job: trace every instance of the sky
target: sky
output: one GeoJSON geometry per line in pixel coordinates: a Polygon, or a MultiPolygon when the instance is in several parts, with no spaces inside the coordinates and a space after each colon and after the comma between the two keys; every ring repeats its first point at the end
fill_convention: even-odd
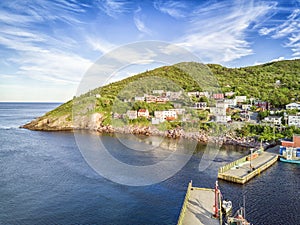
{"type": "Polygon", "coordinates": [[[228,1],[210,0],[178,1],[168,0],[140,1],[106,0],[0,0],[0,7],[0,102],[63,102],[72,98],[75,94],[80,81],[90,66],[102,56],[119,47],[132,43],[152,40],[170,43],[188,50],[198,57],[202,63],[215,63],[230,67],[239,67],[255,65],[278,60],[300,58],[300,0],[280,0],[274,1],[234,0],[228,1]]]}

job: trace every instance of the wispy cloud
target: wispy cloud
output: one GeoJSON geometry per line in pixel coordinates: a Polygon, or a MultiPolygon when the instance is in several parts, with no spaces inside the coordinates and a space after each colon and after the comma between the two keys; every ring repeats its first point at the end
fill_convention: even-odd
{"type": "Polygon", "coordinates": [[[117,46],[112,43],[110,43],[110,42],[99,37],[97,37],[89,35],[89,36],[86,37],[86,41],[89,46],[91,46],[92,50],[96,51],[100,51],[101,53],[105,53],[111,50],[117,46]]]}
{"type": "Polygon", "coordinates": [[[97,3],[98,7],[105,13],[109,16],[115,18],[117,18],[119,15],[124,13],[128,11],[129,9],[129,4],[127,1],[119,0],[98,0],[97,3]]]}
{"type": "Polygon", "coordinates": [[[142,9],[139,7],[136,11],[135,9],[134,16],[134,23],[138,30],[143,33],[147,34],[151,34],[152,33],[150,29],[147,27],[146,26],[143,20],[144,15],[142,13],[142,9]]]}
{"type": "Polygon", "coordinates": [[[253,53],[248,40],[247,42],[247,33],[251,28],[256,23],[273,10],[276,5],[274,3],[249,1],[240,1],[228,2],[226,1],[213,4],[197,7],[191,16],[190,27],[184,36],[178,40],[179,44],[196,52],[203,61],[208,62],[217,62],[219,63],[228,62],[253,53]]]}
{"type": "Polygon", "coordinates": [[[91,61],[73,52],[75,46],[78,46],[77,40],[73,39],[72,34],[57,35],[53,35],[56,31],[48,28],[46,33],[40,26],[46,22],[50,24],[54,21],[58,21],[68,23],[81,23],[77,18],[78,14],[83,13],[86,7],[81,5],[74,0],[70,1],[44,1],[38,0],[33,2],[15,1],[11,0],[4,8],[7,10],[2,9],[0,15],[0,23],[1,27],[0,34],[0,50],[8,49],[13,53],[8,57],[3,55],[1,56],[5,61],[14,65],[15,74],[19,76],[33,79],[39,81],[47,81],[54,84],[59,84],[68,83],[73,84],[79,82],[82,75],[88,68],[91,64],[91,61]],[[54,32],[51,34],[48,32],[54,32]]]}
{"type": "Polygon", "coordinates": [[[270,28],[265,27],[261,28],[259,33],[262,35],[269,35],[274,39],[285,38],[287,39],[285,44],[283,45],[286,47],[290,47],[293,52],[293,56],[300,56],[300,9],[295,9],[287,18],[285,21],[275,27],[268,27],[270,28]]]}
{"type": "Polygon", "coordinates": [[[78,84],[80,80],[83,75],[92,64],[92,62],[77,55],[63,52],[55,51],[43,52],[45,53],[37,54],[32,52],[28,52],[24,54],[22,58],[17,58],[19,59],[15,63],[20,65],[17,74],[22,76],[26,76],[31,78],[35,80],[45,81],[56,84],[67,84],[65,83],[74,84],[78,84]]]}
{"type": "Polygon", "coordinates": [[[154,2],[154,6],[155,8],[163,13],[170,15],[171,17],[178,18],[182,18],[186,16],[186,15],[185,11],[187,7],[185,2],[179,1],[167,1],[159,0],[154,2]]]}

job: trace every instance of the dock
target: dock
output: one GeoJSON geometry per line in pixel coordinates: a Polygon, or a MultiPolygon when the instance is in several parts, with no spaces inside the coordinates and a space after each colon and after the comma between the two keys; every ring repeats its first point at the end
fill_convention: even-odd
{"type": "Polygon", "coordinates": [[[190,182],[188,186],[186,194],[180,214],[177,225],[218,225],[222,224],[222,217],[221,210],[217,210],[221,208],[221,198],[219,193],[217,200],[217,208],[215,208],[215,189],[200,188],[196,187],[192,187],[192,182],[190,182]],[[214,209],[218,213],[217,218],[214,213],[214,209]]]}
{"type": "Polygon", "coordinates": [[[219,168],[218,173],[218,178],[221,179],[240,184],[244,184],[274,164],[278,159],[278,155],[273,153],[262,151],[258,151],[257,153],[257,157],[252,159],[252,154],[246,156],[230,163],[225,165],[225,166],[219,168]]]}

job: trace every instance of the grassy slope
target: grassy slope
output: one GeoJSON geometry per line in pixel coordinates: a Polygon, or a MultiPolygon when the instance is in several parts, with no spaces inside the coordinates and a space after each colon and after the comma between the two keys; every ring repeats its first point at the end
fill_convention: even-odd
{"type": "MultiPolygon", "coordinates": [[[[217,79],[223,91],[234,91],[239,95],[245,95],[269,101],[276,106],[283,106],[300,96],[300,60],[290,60],[288,61],[281,61],[255,66],[240,68],[227,68],[219,65],[213,64],[208,65],[212,73],[217,79]],[[278,80],[282,81],[279,86],[274,84],[278,80]]],[[[110,116],[111,105],[115,98],[122,89],[128,85],[132,85],[130,90],[132,95],[139,95],[148,88],[163,89],[175,90],[174,86],[178,86],[187,92],[199,90],[199,85],[188,74],[179,68],[183,68],[187,71],[206,71],[205,66],[197,63],[182,63],[175,66],[166,66],[142,73],[108,85],[95,89],[88,93],[77,98],[76,100],[81,109],[88,108],[94,108],[83,112],[100,112],[106,116],[110,116]],[[136,93],[132,93],[140,83],[140,81],[149,79],[146,84],[142,85],[136,93]],[[171,80],[168,84],[157,81],[157,77],[166,80],[171,80]],[[92,97],[99,93],[102,97],[96,100],[92,97]],[[95,103],[97,107],[89,107],[95,103]],[[167,84],[168,88],[165,87],[167,84]]],[[[55,117],[65,115],[71,116],[74,99],[45,114],[45,117],[55,117]]],[[[126,95],[126,90],[122,94],[126,95]]],[[[199,76],[199,80],[203,79],[199,76]]]]}

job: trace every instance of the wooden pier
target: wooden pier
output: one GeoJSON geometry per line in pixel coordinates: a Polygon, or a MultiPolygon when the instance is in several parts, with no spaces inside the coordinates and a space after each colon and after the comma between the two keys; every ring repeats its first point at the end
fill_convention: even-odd
{"type": "Polygon", "coordinates": [[[262,151],[258,151],[257,153],[256,151],[257,157],[252,159],[252,154],[239,159],[224,166],[219,168],[218,173],[218,178],[221,179],[236,183],[243,184],[245,183],[271,166],[278,160],[278,155],[276,154],[262,151]]]}
{"type": "MultiPolygon", "coordinates": [[[[188,186],[186,194],[181,211],[178,221],[177,225],[218,225],[222,224],[222,214],[218,215],[219,218],[215,218],[213,209],[215,204],[215,190],[213,189],[200,188],[196,187],[192,187],[192,182],[190,182],[188,186]]],[[[217,206],[220,210],[221,204],[221,198],[219,194],[217,206]]],[[[218,211],[221,213],[221,210],[218,211]]]]}

